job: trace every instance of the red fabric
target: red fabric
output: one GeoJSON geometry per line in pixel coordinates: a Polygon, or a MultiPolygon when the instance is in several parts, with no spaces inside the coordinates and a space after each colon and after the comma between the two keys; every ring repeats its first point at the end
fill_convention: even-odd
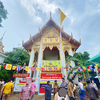
{"type": "Polygon", "coordinates": [[[84,68],[83,71],[85,71],[84,68]]]}
{"type": "MultiPolygon", "coordinates": [[[[45,92],[44,88],[39,88],[39,93],[45,93],[45,92]]],[[[52,87],[51,89],[51,94],[52,92],[52,87]]]]}
{"type": "Polygon", "coordinates": [[[100,69],[96,69],[99,71],[100,73],[100,69]]]}
{"type": "Polygon", "coordinates": [[[2,67],[6,68],[6,65],[5,65],[2,67]]]}
{"type": "Polygon", "coordinates": [[[88,69],[90,66],[91,65],[87,65],[88,69]]]}

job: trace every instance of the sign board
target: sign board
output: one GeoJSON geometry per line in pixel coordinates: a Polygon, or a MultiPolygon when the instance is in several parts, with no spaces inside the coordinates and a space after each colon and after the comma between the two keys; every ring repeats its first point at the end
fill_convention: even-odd
{"type": "Polygon", "coordinates": [[[62,65],[60,60],[54,60],[56,61],[48,60],[42,60],[41,67],[61,67],[61,65],[62,65]]]}
{"type": "MultiPolygon", "coordinates": [[[[54,83],[55,79],[47,79],[49,80],[45,79],[40,79],[40,83],[42,84],[43,83],[47,83],[47,81],[50,81],[50,83],[54,83]]],[[[56,79],[57,81],[57,83],[62,83],[62,79],[56,79]]]]}
{"type": "MultiPolygon", "coordinates": [[[[47,85],[48,84],[40,84],[39,93],[45,93],[45,90],[44,90],[47,85]]],[[[51,92],[52,94],[52,87],[53,89],[52,85],[53,84],[50,84],[51,92]]]]}
{"type": "Polygon", "coordinates": [[[27,80],[30,80],[30,84],[31,82],[31,78],[16,78],[14,89],[14,92],[20,92],[23,85],[24,86],[25,85],[27,80]]]}
{"type": "Polygon", "coordinates": [[[14,78],[19,77],[20,78],[24,78],[25,76],[25,78],[30,76],[30,73],[14,73],[13,76],[14,78]]]}
{"type": "Polygon", "coordinates": [[[63,76],[62,75],[62,68],[61,70],[62,65],[60,60],[53,60],[55,61],[49,60],[42,60],[41,65],[42,71],[41,69],[40,76],[40,83],[39,88],[40,86],[39,91],[39,95],[44,95],[45,91],[44,89],[47,84],[47,81],[50,81],[51,93],[52,95],[53,93],[53,85],[55,80],[57,80],[58,85],[60,85],[62,81],[63,80],[61,80],[63,76]],[[55,70],[50,70],[53,69],[55,70]]]}
{"type": "MultiPolygon", "coordinates": [[[[26,80],[30,80],[30,84],[32,80],[32,78],[16,78],[15,82],[14,91],[15,92],[20,92],[23,85],[24,86],[26,84],[26,80]]],[[[36,86],[36,90],[35,90],[37,93],[38,89],[37,83],[38,84],[37,80],[38,82],[37,78],[35,82],[36,86]]]]}
{"type": "Polygon", "coordinates": [[[41,74],[40,78],[43,79],[62,79],[62,74],[60,72],[59,74],[53,73],[41,73],[41,74]]]}
{"type": "Polygon", "coordinates": [[[52,71],[53,70],[46,71],[48,70],[42,70],[42,72],[61,72],[61,68],[60,70],[56,70],[52,71]]]}

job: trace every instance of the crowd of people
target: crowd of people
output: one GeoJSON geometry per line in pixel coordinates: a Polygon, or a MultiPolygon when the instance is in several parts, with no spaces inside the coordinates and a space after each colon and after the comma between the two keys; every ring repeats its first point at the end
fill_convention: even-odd
{"type": "MultiPolygon", "coordinates": [[[[35,90],[36,86],[34,82],[36,81],[33,79],[32,80],[31,84],[29,84],[30,82],[31,81],[27,80],[25,85],[21,88],[21,91],[20,91],[18,100],[33,100],[34,94],[35,94],[35,90]]],[[[3,100],[11,100],[9,98],[11,94],[14,94],[14,82],[9,79],[6,83],[2,80],[2,82],[0,82],[0,87],[1,91],[0,89],[1,93],[1,98],[0,99],[3,100]]]]}
{"type": "MultiPolygon", "coordinates": [[[[79,81],[77,87],[72,80],[73,79],[69,79],[67,84],[67,82],[65,82],[65,80],[66,79],[62,78],[62,84],[59,86],[57,82],[57,81],[56,79],[53,86],[54,94],[54,100],[74,100],[78,98],[77,89],[79,90],[79,94],[80,100],[86,100],[86,98],[89,98],[91,100],[99,100],[99,96],[100,96],[97,85],[95,84],[97,83],[94,83],[93,79],[91,84],[90,81],[90,80],[85,81],[87,82],[87,84],[85,88],[84,87],[82,82],[79,78],[79,81]]],[[[45,88],[45,100],[51,100],[51,92],[50,81],[47,81],[47,86],[45,88]]]]}
{"type": "MultiPolygon", "coordinates": [[[[55,80],[53,86],[54,100],[74,100],[78,98],[78,95],[77,90],[79,90],[79,94],[80,100],[86,100],[86,98],[89,98],[91,100],[99,100],[100,92],[99,94],[98,88],[95,82],[92,79],[92,83],[90,83],[90,80],[85,81],[87,82],[87,86],[86,84],[85,89],[82,82],[79,78],[79,81],[77,86],[75,83],[71,80],[73,79],[68,79],[68,83],[64,81],[66,80],[63,77],[62,79],[62,83],[59,85],[58,86],[57,80],[55,80]]],[[[35,82],[35,81],[33,78],[31,83],[31,85],[29,80],[27,80],[25,85],[21,88],[21,91],[20,91],[18,100],[33,100],[35,92],[36,87],[35,82]]],[[[1,100],[9,100],[10,94],[14,94],[14,82],[13,82],[10,80],[9,80],[5,83],[3,79],[2,81],[0,81],[1,96],[1,100]]],[[[45,93],[45,100],[51,100],[51,89],[52,91],[51,87],[52,88],[50,85],[50,81],[47,81],[47,84],[44,89],[45,93]]]]}

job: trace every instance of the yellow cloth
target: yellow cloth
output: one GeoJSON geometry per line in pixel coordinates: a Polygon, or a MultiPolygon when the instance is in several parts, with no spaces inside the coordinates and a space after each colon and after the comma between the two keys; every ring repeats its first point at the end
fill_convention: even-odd
{"type": "Polygon", "coordinates": [[[88,69],[89,72],[92,70],[88,69]]]}
{"type": "Polygon", "coordinates": [[[76,90],[76,85],[74,83],[74,90],[76,90]]]}
{"type": "Polygon", "coordinates": [[[11,70],[12,64],[7,64],[6,66],[6,70],[11,70]]]}
{"type": "Polygon", "coordinates": [[[83,69],[86,70],[86,68],[87,67],[83,66],[83,69]]]}
{"type": "Polygon", "coordinates": [[[16,68],[16,66],[14,66],[13,65],[12,70],[15,70],[16,68]]]}
{"type": "Polygon", "coordinates": [[[95,65],[95,69],[98,69],[97,65],[96,67],[95,65]]]}
{"type": "Polygon", "coordinates": [[[24,70],[29,71],[29,67],[27,65],[24,69],[24,70]]]}
{"type": "Polygon", "coordinates": [[[62,23],[66,16],[58,7],[60,19],[60,25],[61,27],[62,23]]]}
{"type": "Polygon", "coordinates": [[[13,84],[14,83],[9,82],[5,84],[3,88],[4,90],[5,95],[6,94],[10,94],[11,93],[11,89],[14,87],[13,84]]]}

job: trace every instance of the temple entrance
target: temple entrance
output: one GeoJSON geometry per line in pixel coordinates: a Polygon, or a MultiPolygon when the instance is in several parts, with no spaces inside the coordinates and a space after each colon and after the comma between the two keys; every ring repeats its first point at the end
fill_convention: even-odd
{"type": "Polygon", "coordinates": [[[44,51],[43,52],[43,60],[60,60],[60,55],[59,51],[57,47],[53,47],[51,51],[49,47],[46,47],[44,51]]]}
{"type": "Polygon", "coordinates": [[[67,56],[69,55],[67,51],[65,51],[65,61],[67,61],[67,56]]]}

